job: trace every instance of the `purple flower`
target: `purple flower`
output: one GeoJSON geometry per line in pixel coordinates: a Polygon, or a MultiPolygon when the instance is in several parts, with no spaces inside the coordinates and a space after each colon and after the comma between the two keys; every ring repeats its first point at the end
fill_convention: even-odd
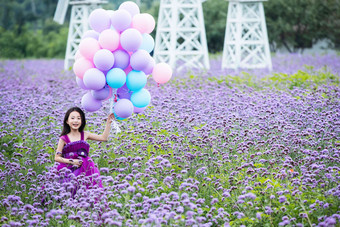
{"type": "Polygon", "coordinates": [[[127,188],[128,192],[132,193],[135,192],[136,188],[134,186],[130,186],[127,188]]]}
{"type": "Polygon", "coordinates": [[[245,197],[253,200],[256,199],[256,195],[253,193],[248,193],[244,195],[246,196],[245,197]]]}
{"type": "Polygon", "coordinates": [[[192,226],[197,222],[192,218],[188,219],[186,222],[186,226],[192,226]]]}
{"type": "Polygon", "coordinates": [[[217,198],[213,198],[211,202],[211,206],[212,205],[218,202],[218,199],[217,198]]]}
{"type": "Polygon", "coordinates": [[[285,226],[291,223],[290,222],[289,220],[284,220],[284,221],[279,223],[279,226],[285,226]]]}
{"type": "Polygon", "coordinates": [[[271,208],[272,207],[267,206],[265,208],[265,213],[269,215],[274,212],[273,211],[271,208]]]}
{"type": "Polygon", "coordinates": [[[336,225],[337,222],[335,218],[331,217],[327,217],[329,218],[326,218],[325,222],[327,225],[328,226],[336,225]]]}
{"type": "Polygon", "coordinates": [[[286,202],[287,200],[285,196],[280,196],[279,198],[279,202],[282,203],[286,202]]]}
{"type": "Polygon", "coordinates": [[[237,216],[238,219],[240,219],[244,217],[245,215],[241,212],[236,211],[236,212],[233,213],[233,215],[237,216]]]}
{"type": "Polygon", "coordinates": [[[183,213],[184,212],[184,208],[182,206],[178,206],[180,207],[177,207],[176,211],[179,213],[183,213]]]}
{"type": "Polygon", "coordinates": [[[257,212],[256,214],[256,218],[260,220],[261,220],[261,214],[263,213],[257,212]]]}

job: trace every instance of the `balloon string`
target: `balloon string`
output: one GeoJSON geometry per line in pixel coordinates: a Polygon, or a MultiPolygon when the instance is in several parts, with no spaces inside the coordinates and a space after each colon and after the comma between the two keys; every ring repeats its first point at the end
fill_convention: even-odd
{"type": "Polygon", "coordinates": [[[115,130],[116,134],[121,132],[119,125],[116,121],[112,121],[113,127],[115,130]]]}
{"type": "Polygon", "coordinates": [[[117,94],[115,94],[114,101],[115,102],[117,102],[117,94]]]}

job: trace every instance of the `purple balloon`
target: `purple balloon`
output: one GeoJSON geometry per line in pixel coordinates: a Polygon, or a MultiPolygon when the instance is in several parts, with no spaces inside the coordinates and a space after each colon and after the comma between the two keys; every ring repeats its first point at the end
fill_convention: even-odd
{"type": "Polygon", "coordinates": [[[105,85],[106,83],[106,79],[104,73],[99,70],[95,68],[90,68],[92,69],[88,69],[84,74],[83,81],[85,85],[88,89],[94,90],[98,90],[102,89],[105,85]]]}
{"type": "Polygon", "coordinates": [[[99,36],[99,33],[94,30],[87,30],[83,35],[82,39],[89,37],[93,38],[97,40],[98,40],[99,36]]]}
{"type": "Polygon", "coordinates": [[[126,82],[123,86],[117,89],[117,95],[119,99],[130,99],[132,93],[131,93],[127,87],[126,82]]]}
{"type": "Polygon", "coordinates": [[[95,99],[91,94],[91,92],[88,92],[82,97],[81,102],[82,107],[87,111],[92,112],[96,111],[100,109],[102,104],[101,101],[95,99]]]}
{"type": "Polygon", "coordinates": [[[102,71],[106,71],[110,69],[111,69],[114,64],[114,56],[112,52],[106,49],[99,49],[95,54],[93,60],[94,64],[96,67],[98,69],[102,71]]]}
{"type": "Polygon", "coordinates": [[[136,114],[144,112],[144,110],[148,107],[139,108],[134,106],[134,113],[138,113],[136,114]]]}
{"type": "Polygon", "coordinates": [[[135,70],[139,71],[143,71],[148,65],[151,60],[151,57],[149,53],[145,50],[140,49],[131,55],[130,62],[131,67],[135,70]]]}
{"type": "Polygon", "coordinates": [[[130,52],[137,51],[140,46],[142,42],[142,36],[140,32],[136,29],[132,28],[129,28],[122,32],[120,39],[121,45],[124,49],[130,52]]]}
{"type": "Polygon", "coordinates": [[[131,94],[133,93],[128,93],[130,92],[126,93],[121,93],[117,94],[118,98],[121,99],[130,99],[131,98],[131,94]]]}
{"type": "Polygon", "coordinates": [[[117,50],[113,52],[114,57],[115,61],[113,67],[115,68],[119,68],[124,70],[125,69],[129,66],[130,62],[130,57],[128,53],[124,50],[117,50]]]}
{"type": "Polygon", "coordinates": [[[103,100],[107,98],[110,94],[110,90],[108,86],[106,85],[105,87],[99,90],[92,90],[91,93],[94,98],[98,100],[103,100]]]}
{"type": "Polygon", "coordinates": [[[111,15],[111,23],[114,28],[118,31],[123,31],[125,30],[131,26],[132,18],[129,12],[123,9],[120,9],[120,10],[113,11],[115,12],[111,15]]]}
{"type": "Polygon", "coordinates": [[[91,28],[99,33],[105,30],[110,28],[111,24],[110,17],[106,10],[102,9],[95,9],[94,12],[93,10],[89,16],[89,23],[91,28]]]}
{"type": "Polygon", "coordinates": [[[123,9],[127,11],[131,14],[132,18],[135,15],[140,13],[140,10],[138,6],[135,2],[129,1],[125,1],[127,2],[123,2],[119,7],[119,10],[123,9]]]}
{"type": "Polygon", "coordinates": [[[134,110],[134,109],[133,105],[131,101],[127,99],[119,99],[116,104],[115,102],[114,108],[114,111],[117,116],[123,118],[127,118],[131,116],[134,110]]]}
{"type": "Polygon", "coordinates": [[[143,69],[143,71],[146,75],[150,75],[152,72],[155,65],[155,60],[151,57],[149,62],[146,68],[143,69]]]}
{"type": "Polygon", "coordinates": [[[85,85],[82,79],[80,79],[77,75],[76,78],[76,82],[79,87],[85,90],[89,90],[85,85]]]}
{"type": "Polygon", "coordinates": [[[125,82],[124,85],[121,87],[117,89],[117,94],[122,93],[128,93],[129,91],[128,87],[127,86],[125,82]]]}

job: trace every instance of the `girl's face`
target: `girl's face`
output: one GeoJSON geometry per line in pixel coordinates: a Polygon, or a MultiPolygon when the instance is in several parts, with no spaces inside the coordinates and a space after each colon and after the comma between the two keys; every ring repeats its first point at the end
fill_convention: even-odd
{"type": "Polygon", "coordinates": [[[79,113],[76,111],[72,111],[74,112],[71,112],[66,123],[70,126],[71,130],[78,130],[81,125],[82,121],[81,123],[81,117],[79,113]]]}

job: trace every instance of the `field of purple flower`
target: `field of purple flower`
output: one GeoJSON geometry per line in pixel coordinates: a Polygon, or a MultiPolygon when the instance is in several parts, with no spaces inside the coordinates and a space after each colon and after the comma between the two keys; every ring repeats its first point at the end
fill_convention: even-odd
{"type": "MultiPolygon", "coordinates": [[[[72,182],[61,186],[57,180],[59,176],[53,168],[55,151],[65,111],[73,105],[79,106],[83,91],[77,87],[72,71],[63,72],[63,60],[0,60],[0,225],[6,226],[222,226],[339,226],[340,222],[340,137],[340,91],[339,87],[340,57],[335,55],[313,56],[289,55],[275,55],[273,59],[273,73],[264,70],[241,72],[219,70],[219,58],[211,61],[212,70],[206,71],[190,70],[175,75],[169,83],[159,87],[150,80],[147,86],[152,96],[152,103],[144,113],[119,122],[122,132],[116,134],[112,131],[108,143],[91,142],[91,156],[100,169],[104,189],[93,188],[87,191],[82,185],[73,198],[68,190],[73,187],[72,182]],[[43,195],[48,195],[44,204],[39,204],[43,195]]],[[[108,101],[103,108],[95,113],[87,113],[87,131],[101,133],[104,128],[104,120],[110,110],[108,101]]],[[[84,181],[88,179],[75,179],[71,182],[84,181]]]]}

